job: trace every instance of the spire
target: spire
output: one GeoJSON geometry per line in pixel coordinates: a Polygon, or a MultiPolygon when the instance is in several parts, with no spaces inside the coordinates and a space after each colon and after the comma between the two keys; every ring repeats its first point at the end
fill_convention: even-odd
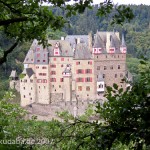
{"type": "Polygon", "coordinates": [[[122,47],[126,47],[126,45],[124,37],[124,33],[122,33],[122,41],[121,45],[122,47]]]}

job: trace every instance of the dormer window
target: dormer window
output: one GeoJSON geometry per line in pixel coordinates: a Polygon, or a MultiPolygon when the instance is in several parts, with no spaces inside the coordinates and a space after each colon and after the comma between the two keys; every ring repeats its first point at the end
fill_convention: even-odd
{"type": "Polygon", "coordinates": [[[115,48],[110,48],[109,51],[109,53],[115,53],[115,48]]]}

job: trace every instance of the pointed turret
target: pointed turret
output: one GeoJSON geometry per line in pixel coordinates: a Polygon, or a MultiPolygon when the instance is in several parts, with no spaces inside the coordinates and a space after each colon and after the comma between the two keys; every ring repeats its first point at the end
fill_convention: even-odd
{"type": "Polygon", "coordinates": [[[110,37],[110,42],[109,53],[115,53],[115,45],[112,35],[110,37]]]}
{"type": "Polygon", "coordinates": [[[127,49],[124,37],[124,34],[122,32],[122,42],[120,48],[121,53],[126,53],[127,49]]]}

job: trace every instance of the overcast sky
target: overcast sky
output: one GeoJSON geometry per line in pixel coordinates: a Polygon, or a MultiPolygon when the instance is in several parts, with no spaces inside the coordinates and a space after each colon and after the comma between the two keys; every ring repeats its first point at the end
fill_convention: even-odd
{"type": "MultiPolygon", "coordinates": [[[[117,4],[115,3],[122,4],[133,4],[140,5],[141,4],[150,5],[150,0],[113,0],[114,3],[117,4]]],[[[105,1],[103,0],[93,0],[95,4],[96,3],[100,3],[100,1],[105,1]]]]}

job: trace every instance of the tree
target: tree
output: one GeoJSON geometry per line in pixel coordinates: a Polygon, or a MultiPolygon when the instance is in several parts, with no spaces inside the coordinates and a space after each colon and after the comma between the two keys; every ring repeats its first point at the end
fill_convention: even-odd
{"type": "MultiPolygon", "coordinates": [[[[66,22],[68,21],[60,15],[56,15],[53,13],[53,9],[52,9],[48,6],[44,6],[44,3],[49,4],[50,4],[54,7],[60,7],[64,12],[66,17],[68,17],[72,15],[74,15],[78,12],[80,13],[84,12],[85,8],[91,8],[92,0],[79,0],[79,2],[74,1],[76,2],[75,3],[71,5],[65,2],[70,2],[70,0],[33,0],[35,1],[29,0],[14,0],[13,2],[10,0],[0,0],[1,15],[0,16],[0,30],[4,32],[8,37],[13,39],[14,41],[12,45],[8,49],[3,51],[3,57],[0,58],[0,64],[1,64],[6,61],[7,55],[13,51],[13,49],[17,46],[19,42],[31,40],[36,39],[45,46],[47,45],[46,34],[46,29],[49,27],[54,30],[62,28],[66,22]]],[[[128,7],[122,6],[116,6],[114,7],[113,3],[111,0],[107,0],[99,4],[99,8],[97,12],[98,15],[105,15],[105,16],[109,13],[115,8],[116,12],[113,17],[113,22],[120,23],[121,23],[127,19],[129,20],[133,18],[132,10],[128,7]]]]}
{"type": "Polygon", "coordinates": [[[99,102],[97,105],[96,110],[97,121],[89,121],[89,118],[85,119],[79,118],[75,120],[75,121],[71,123],[68,121],[62,128],[57,140],[54,139],[58,146],[64,145],[66,150],[67,148],[76,149],[107,150],[120,149],[125,150],[123,149],[145,150],[150,148],[150,122],[149,118],[150,114],[150,64],[149,64],[141,60],[141,66],[139,71],[140,75],[139,81],[135,83],[125,91],[121,88],[119,89],[115,83],[112,87],[107,87],[107,91],[106,96],[107,100],[102,106],[99,102]]]}

